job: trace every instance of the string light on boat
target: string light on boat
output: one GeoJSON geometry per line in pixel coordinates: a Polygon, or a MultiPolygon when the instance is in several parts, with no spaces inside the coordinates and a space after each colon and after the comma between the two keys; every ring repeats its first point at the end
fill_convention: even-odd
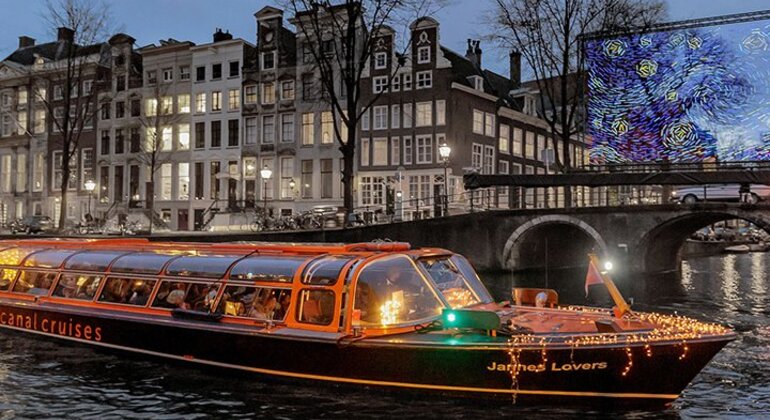
{"type": "Polygon", "coordinates": [[[400,301],[395,299],[386,301],[380,308],[381,322],[382,325],[389,325],[394,324],[398,322],[398,314],[400,311],[402,306],[400,301]]]}
{"type": "Polygon", "coordinates": [[[609,272],[613,270],[614,265],[613,265],[612,261],[606,260],[603,265],[605,272],[609,272]]]}

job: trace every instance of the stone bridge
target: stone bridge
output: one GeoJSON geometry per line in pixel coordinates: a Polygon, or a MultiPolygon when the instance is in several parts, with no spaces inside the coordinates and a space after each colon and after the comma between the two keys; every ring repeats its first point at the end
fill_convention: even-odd
{"type": "Polygon", "coordinates": [[[563,209],[542,209],[489,211],[420,221],[338,230],[263,233],[259,234],[169,236],[164,239],[219,241],[230,240],[350,242],[386,239],[411,242],[415,246],[435,246],[450,249],[466,256],[481,270],[512,270],[547,266],[555,268],[585,265],[587,252],[592,250],[616,261],[635,273],[652,273],[679,270],[680,258],[679,250],[686,238],[699,229],[722,220],[739,219],[748,221],[770,232],[770,204],[753,205],[732,203],[700,203],[690,206],[674,204],[664,205],[563,209]]]}

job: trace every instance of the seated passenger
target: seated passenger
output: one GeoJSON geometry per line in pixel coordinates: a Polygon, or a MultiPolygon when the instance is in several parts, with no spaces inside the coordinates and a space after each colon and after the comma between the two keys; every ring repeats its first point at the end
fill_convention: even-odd
{"type": "Polygon", "coordinates": [[[42,274],[32,282],[36,285],[28,290],[28,293],[35,295],[42,296],[47,295],[54,279],[55,275],[51,273],[42,274]]]}
{"type": "Polygon", "coordinates": [[[167,295],[166,302],[171,305],[183,309],[189,309],[189,307],[185,301],[185,296],[186,292],[185,288],[185,284],[181,283],[177,283],[172,291],[167,295]]]}
{"type": "Polygon", "coordinates": [[[150,293],[150,288],[145,284],[143,284],[137,287],[136,287],[128,301],[130,304],[143,306],[147,303],[150,293]]]}
{"type": "Polygon", "coordinates": [[[253,306],[249,314],[249,317],[257,319],[262,319],[266,320],[273,319],[274,311],[276,307],[277,301],[274,295],[269,295],[262,303],[258,303],[253,306]]]}
{"type": "Polygon", "coordinates": [[[291,297],[290,292],[283,292],[280,296],[279,301],[274,314],[274,319],[279,320],[284,320],[287,313],[290,303],[291,297]]]}

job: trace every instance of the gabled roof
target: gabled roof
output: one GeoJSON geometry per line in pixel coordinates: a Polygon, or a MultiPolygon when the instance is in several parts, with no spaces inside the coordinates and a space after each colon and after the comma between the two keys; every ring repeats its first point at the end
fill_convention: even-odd
{"type": "MultiPolygon", "coordinates": [[[[2,61],[9,61],[28,66],[33,64],[39,56],[49,61],[57,61],[66,58],[65,46],[65,42],[56,41],[17,49],[2,61]]],[[[86,46],[77,46],[76,56],[81,57],[99,53],[104,44],[100,43],[86,46]]]]}

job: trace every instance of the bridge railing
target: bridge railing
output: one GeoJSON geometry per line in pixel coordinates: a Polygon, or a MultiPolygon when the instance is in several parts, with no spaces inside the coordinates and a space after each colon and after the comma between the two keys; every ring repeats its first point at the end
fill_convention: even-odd
{"type": "Polygon", "coordinates": [[[770,169],[770,161],[737,161],[733,162],[703,162],[681,163],[654,162],[642,163],[614,164],[593,164],[581,167],[572,168],[572,172],[622,173],[644,173],[669,172],[693,172],[710,171],[733,170],[745,170],[749,171],[758,170],[766,170],[770,169]]]}

